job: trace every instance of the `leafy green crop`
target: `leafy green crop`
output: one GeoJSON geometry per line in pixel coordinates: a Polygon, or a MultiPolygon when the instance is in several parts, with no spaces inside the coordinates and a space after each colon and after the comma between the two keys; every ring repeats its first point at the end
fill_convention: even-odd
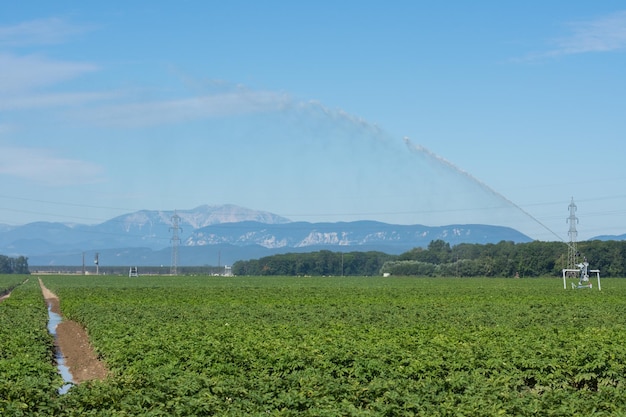
{"type": "Polygon", "coordinates": [[[0,274],[0,295],[4,295],[5,293],[9,292],[16,287],[21,283],[27,279],[22,275],[6,275],[0,274]]]}
{"type": "MultiPolygon", "coordinates": [[[[56,405],[57,390],[62,385],[62,378],[58,375],[54,362],[53,340],[47,329],[47,307],[44,302],[38,283],[32,279],[14,288],[10,297],[0,303],[0,415],[7,416],[36,415],[53,415],[56,405]]],[[[22,276],[18,279],[13,278],[8,280],[3,275],[0,282],[7,282],[9,288],[26,279],[22,276]]]]}
{"type": "MultiPolygon", "coordinates": [[[[531,416],[613,415],[626,413],[626,296],[626,280],[603,280],[603,290],[563,290],[560,279],[447,279],[383,278],[297,278],[143,277],[132,279],[117,277],[43,277],[46,286],[59,295],[64,315],[85,325],[98,352],[113,372],[108,380],[83,384],[54,399],[58,415],[269,415],[292,416],[467,415],[478,416],[509,415],[531,416]]],[[[46,382],[58,387],[56,378],[46,382]]]]}

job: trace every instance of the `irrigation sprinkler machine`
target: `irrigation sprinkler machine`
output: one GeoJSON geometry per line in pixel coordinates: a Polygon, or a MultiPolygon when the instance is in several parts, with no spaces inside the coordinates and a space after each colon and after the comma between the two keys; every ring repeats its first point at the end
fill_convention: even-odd
{"type": "Polygon", "coordinates": [[[590,279],[590,274],[595,274],[597,279],[597,289],[601,291],[600,270],[598,269],[589,269],[589,263],[585,257],[583,262],[576,265],[579,268],[575,269],[566,269],[568,268],[562,270],[563,278],[563,285],[565,290],[567,288],[566,279],[569,277],[578,277],[579,279],[577,284],[571,281],[571,289],[583,289],[587,288],[591,289],[593,285],[590,279]]]}

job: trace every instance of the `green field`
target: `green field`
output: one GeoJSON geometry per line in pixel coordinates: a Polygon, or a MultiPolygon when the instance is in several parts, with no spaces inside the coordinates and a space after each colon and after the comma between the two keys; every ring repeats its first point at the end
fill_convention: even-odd
{"type": "MultiPolygon", "coordinates": [[[[470,416],[517,415],[521,416],[626,415],[626,279],[605,279],[601,290],[564,290],[561,279],[437,279],[362,277],[329,278],[259,277],[126,277],[42,276],[43,283],[60,297],[64,316],[85,325],[97,350],[112,372],[110,379],[75,386],[65,395],[56,394],[63,382],[52,364],[52,340],[46,329],[47,310],[34,275],[0,305],[0,415],[75,415],[130,416],[249,415],[372,416],[387,415],[470,416]]],[[[0,290],[21,283],[24,277],[0,276],[0,290]]]]}

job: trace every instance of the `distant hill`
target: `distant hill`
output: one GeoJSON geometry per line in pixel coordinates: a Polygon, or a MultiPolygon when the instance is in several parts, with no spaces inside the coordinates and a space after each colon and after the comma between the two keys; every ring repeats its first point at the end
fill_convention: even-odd
{"type": "Polygon", "coordinates": [[[626,234],[621,234],[623,235],[602,235],[594,237],[588,240],[596,240],[607,241],[612,240],[619,241],[626,240],[626,234]]]}
{"type": "Polygon", "coordinates": [[[396,225],[372,221],[325,223],[293,222],[275,214],[229,205],[208,206],[204,205],[191,210],[163,211],[142,210],[117,217],[97,225],[90,225],[38,222],[12,227],[0,227],[0,253],[10,256],[23,255],[29,257],[29,265],[81,265],[84,253],[88,263],[97,251],[101,265],[169,266],[171,261],[172,216],[179,215],[179,264],[188,266],[230,264],[238,260],[245,260],[279,253],[316,251],[323,249],[346,252],[375,250],[397,255],[416,247],[425,247],[433,240],[441,239],[453,245],[461,243],[497,243],[503,240],[519,243],[532,241],[529,237],[511,228],[478,224],[431,227],[422,225],[396,225]]]}

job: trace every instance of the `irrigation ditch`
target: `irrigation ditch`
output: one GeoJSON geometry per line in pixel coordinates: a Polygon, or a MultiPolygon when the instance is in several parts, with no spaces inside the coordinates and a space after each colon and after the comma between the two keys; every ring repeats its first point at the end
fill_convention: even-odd
{"type": "Polygon", "coordinates": [[[65,382],[64,386],[59,390],[60,395],[66,393],[73,385],[92,380],[101,380],[107,377],[108,371],[104,363],[100,361],[90,343],[85,329],[77,322],[63,319],[60,307],[59,297],[44,286],[43,281],[39,277],[39,283],[45,300],[48,306],[49,317],[48,330],[54,337],[56,350],[55,355],[59,371],[65,382]]]}

